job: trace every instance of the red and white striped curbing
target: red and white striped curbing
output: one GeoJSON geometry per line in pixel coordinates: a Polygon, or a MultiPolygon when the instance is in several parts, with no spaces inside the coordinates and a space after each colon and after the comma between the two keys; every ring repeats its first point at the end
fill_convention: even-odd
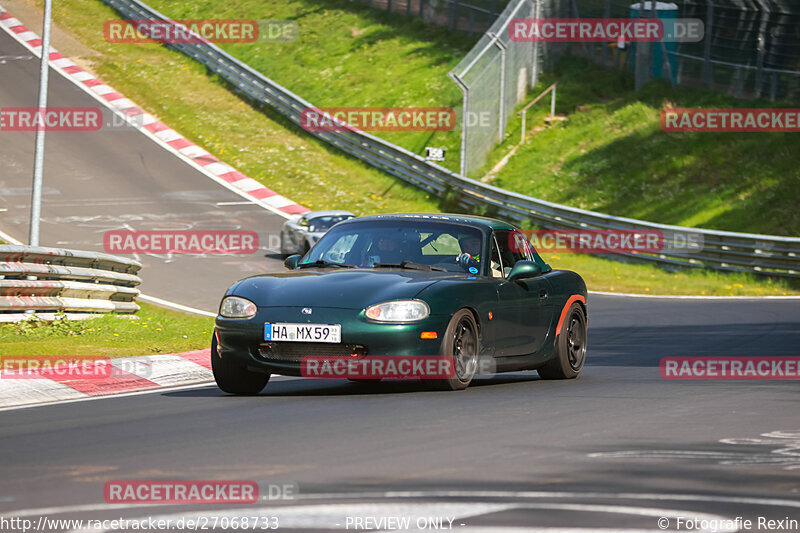
{"type": "Polygon", "coordinates": [[[18,407],[103,396],[204,383],[213,382],[213,376],[210,367],[210,351],[206,349],[181,354],[142,356],[110,359],[110,364],[115,367],[113,376],[101,379],[95,378],[65,378],[4,379],[0,375],[0,408],[18,407]]]}
{"type": "MultiPolygon", "coordinates": [[[[213,179],[223,184],[229,184],[235,192],[284,217],[307,212],[310,210],[266,187],[240,172],[190,141],[145,111],[130,100],[55,50],[51,48],[50,63],[53,68],[109,108],[125,115],[131,124],[168,150],[178,155],[213,179]]],[[[40,38],[0,6],[0,26],[35,55],[41,57],[42,42],[40,38]]]]}

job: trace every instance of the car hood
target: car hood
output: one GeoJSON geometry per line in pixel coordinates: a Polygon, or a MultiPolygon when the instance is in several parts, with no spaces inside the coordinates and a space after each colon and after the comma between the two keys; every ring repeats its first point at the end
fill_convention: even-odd
{"type": "Polygon", "coordinates": [[[467,279],[466,274],[443,272],[431,272],[395,269],[343,269],[325,268],[323,269],[309,269],[259,275],[247,278],[238,282],[230,288],[227,294],[240,296],[250,300],[260,307],[328,307],[352,309],[362,309],[371,305],[389,300],[414,298],[420,291],[439,281],[446,279],[467,279]]]}

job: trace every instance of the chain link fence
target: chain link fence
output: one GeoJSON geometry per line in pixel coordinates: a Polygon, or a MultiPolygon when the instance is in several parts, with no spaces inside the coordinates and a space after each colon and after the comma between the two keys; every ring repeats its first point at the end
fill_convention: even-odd
{"type": "Polygon", "coordinates": [[[563,54],[581,55],[603,66],[634,72],[637,89],[654,77],[661,77],[674,85],[703,86],[741,99],[766,98],[800,102],[800,2],[785,0],[681,0],[674,2],[635,2],[631,0],[512,0],[474,47],[449,74],[464,93],[462,122],[461,175],[472,175],[485,164],[487,154],[504,135],[508,119],[525,97],[526,90],[536,84],[538,73],[552,68],[563,54]],[[705,38],[699,42],[663,43],[574,43],[514,42],[509,39],[508,25],[516,18],[651,18],[661,10],[672,10],[678,18],[693,18],[703,20],[705,27],[705,38]]]}

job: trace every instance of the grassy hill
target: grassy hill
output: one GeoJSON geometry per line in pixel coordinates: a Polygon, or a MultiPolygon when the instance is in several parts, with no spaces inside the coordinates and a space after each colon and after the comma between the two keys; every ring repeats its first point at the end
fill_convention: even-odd
{"type": "MultiPolygon", "coordinates": [[[[552,201],[613,214],[664,223],[724,230],[794,236],[800,235],[800,210],[796,208],[800,194],[800,156],[797,133],[664,133],[659,126],[660,111],[666,107],[707,108],[731,108],[792,107],[785,102],[743,101],[702,89],[673,88],[663,81],[652,82],[636,93],[630,76],[597,67],[581,59],[565,58],[556,72],[545,76],[542,84],[559,81],[557,110],[569,119],[530,136],[491,183],[498,186],[552,201]]],[[[504,144],[495,149],[480,176],[484,174],[520,140],[520,121],[515,115],[504,144]]],[[[541,105],[528,125],[541,124],[548,111],[541,105]]]]}

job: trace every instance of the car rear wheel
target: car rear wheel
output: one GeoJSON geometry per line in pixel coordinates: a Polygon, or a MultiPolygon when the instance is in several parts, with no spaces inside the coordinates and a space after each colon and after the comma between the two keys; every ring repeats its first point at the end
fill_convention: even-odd
{"type": "Polygon", "coordinates": [[[584,366],[587,346],[587,323],[584,311],[580,304],[574,302],[569,309],[560,333],[556,342],[556,356],[546,364],[538,369],[539,376],[544,379],[569,379],[576,378],[584,366]]]}
{"type": "Polygon", "coordinates": [[[441,355],[448,357],[452,357],[454,365],[454,375],[448,379],[442,379],[426,380],[432,388],[439,390],[462,390],[468,387],[476,373],[479,349],[478,327],[470,310],[462,309],[455,314],[449,324],[442,342],[441,355]]]}
{"type": "Polygon", "coordinates": [[[211,349],[211,363],[213,375],[218,386],[221,390],[227,393],[239,395],[255,395],[261,392],[266,385],[270,378],[270,374],[253,372],[227,359],[223,359],[217,352],[217,344],[216,335],[213,335],[211,349]]]}

